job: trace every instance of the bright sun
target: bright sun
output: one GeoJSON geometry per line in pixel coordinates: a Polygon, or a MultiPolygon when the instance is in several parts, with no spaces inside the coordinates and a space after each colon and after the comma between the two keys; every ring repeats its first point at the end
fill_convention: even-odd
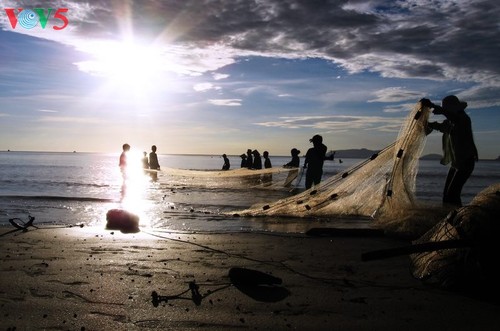
{"type": "Polygon", "coordinates": [[[109,83],[109,87],[127,92],[134,91],[135,93],[142,92],[153,89],[158,86],[166,79],[169,63],[167,56],[163,53],[161,49],[151,46],[139,44],[131,42],[100,42],[92,47],[93,60],[77,63],[82,70],[107,78],[109,83]]]}
{"type": "Polygon", "coordinates": [[[135,88],[142,87],[155,83],[160,77],[159,73],[164,65],[164,59],[162,59],[159,50],[155,50],[149,47],[145,48],[131,43],[122,43],[113,46],[107,50],[103,50],[100,61],[106,66],[107,76],[116,84],[130,85],[135,88]]]}

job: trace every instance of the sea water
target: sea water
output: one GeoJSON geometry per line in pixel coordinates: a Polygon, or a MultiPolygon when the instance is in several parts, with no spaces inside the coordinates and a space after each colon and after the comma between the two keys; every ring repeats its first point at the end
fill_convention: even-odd
{"type": "MultiPolygon", "coordinates": [[[[294,194],[287,189],[276,190],[242,187],[223,187],[211,188],[193,185],[182,186],[169,184],[160,170],[157,181],[143,172],[128,186],[124,187],[124,181],[118,165],[118,154],[84,153],[19,152],[0,152],[0,225],[7,225],[10,218],[18,217],[27,221],[28,215],[35,216],[35,224],[75,225],[80,224],[105,227],[107,210],[121,207],[139,215],[141,227],[169,231],[222,232],[255,231],[266,231],[292,233],[299,233],[316,226],[361,227],[369,226],[370,219],[332,217],[327,219],[262,217],[256,218],[231,216],[236,212],[257,204],[266,204],[294,194]]],[[[416,195],[419,200],[440,202],[448,167],[440,165],[438,160],[421,160],[419,164],[416,195]]],[[[470,202],[475,195],[488,186],[500,180],[500,162],[480,161],[463,189],[462,199],[464,204],[470,202]]],[[[205,155],[158,155],[161,167],[201,170],[220,170],[223,163],[221,156],[205,155]]],[[[338,160],[325,161],[323,178],[328,178],[362,161],[358,159],[343,159],[341,164],[338,160]]],[[[273,166],[278,167],[290,161],[290,157],[270,156],[273,166]]],[[[237,156],[229,156],[232,169],[240,167],[241,159],[237,156]]],[[[134,165],[140,166],[140,156],[136,157],[134,165]]],[[[303,189],[304,179],[298,189],[303,189]]]]}

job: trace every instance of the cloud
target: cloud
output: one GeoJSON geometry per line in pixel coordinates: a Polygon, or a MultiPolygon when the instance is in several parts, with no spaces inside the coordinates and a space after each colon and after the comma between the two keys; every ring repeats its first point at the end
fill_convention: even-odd
{"type": "Polygon", "coordinates": [[[383,111],[386,113],[398,113],[403,112],[407,113],[409,109],[411,109],[413,108],[415,104],[413,103],[403,103],[405,104],[400,104],[389,106],[384,107],[383,111]]]}
{"type": "Polygon", "coordinates": [[[492,99],[491,96],[494,95],[500,96],[500,85],[494,85],[480,84],[459,92],[455,94],[460,98],[468,102],[468,109],[488,107],[500,106],[500,99],[492,99]]]}
{"type": "MultiPolygon", "coordinates": [[[[406,90],[400,87],[388,87],[390,88],[385,88],[374,92],[375,99],[368,100],[368,102],[397,102],[409,100],[414,100],[422,96],[422,92],[418,91],[406,90]]],[[[411,105],[410,108],[411,110],[411,105]]]]}
{"type": "Polygon", "coordinates": [[[403,119],[401,118],[391,118],[375,116],[356,116],[333,115],[329,116],[308,116],[280,117],[278,121],[260,122],[253,123],[259,126],[280,128],[289,129],[298,129],[302,128],[324,130],[331,130],[336,132],[340,132],[352,130],[372,130],[397,132],[401,126],[403,119]]]}
{"type": "Polygon", "coordinates": [[[220,80],[228,78],[230,75],[227,74],[213,73],[213,76],[214,80],[220,80]]]}
{"type": "MultiPolygon", "coordinates": [[[[417,78],[443,81],[454,80],[473,83],[479,87],[470,91],[488,92],[500,85],[500,67],[497,62],[500,51],[500,35],[498,31],[499,6],[492,0],[414,0],[402,1],[370,0],[317,2],[312,1],[207,0],[203,2],[178,0],[123,1],[99,0],[89,2],[53,0],[44,2],[43,7],[68,7],[71,14],[68,28],[62,31],[16,29],[15,32],[29,34],[67,44],[91,54],[97,50],[98,41],[141,39],[142,43],[154,45],[161,53],[167,63],[176,63],[168,68],[179,74],[194,75],[215,71],[235,62],[238,57],[255,56],[290,58],[322,58],[340,65],[350,73],[371,72],[390,78],[417,78]]],[[[4,7],[33,7],[32,1],[5,1],[4,7]]],[[[483,104],[498,104],[499,96],[487,93],[483,98],[483,104]]],[[[3,14],[0,24],[5,30],[12,30],[3,14]]],[[[214,75],[214,80],[225,77],[214,75]]]]}
{"type": "Polygon", "coordinates": [[[59,111],[47,109],[40,109],[36,111],[39,111],[37,112],[52,113],[56,113],[59,111]]]}
{"type": "Polygon", "coordinates": [[[37,119],[38,122],[64,123],[81,124],[83,123],[88,124],[102,124],[102,119],[96,118],[88,118],[76,117],[64,116],[60,117],[54,116],[44,116],[37,119]]]}
{"type": "Polygon", "coordinates": [[[242,104],[242,100],[240,99],[210,99],[209,102],[211,104],[219,106],[241,106],[242,104]]]}
{"type": "Polygon", "coordinates": [[[195,84],[193,87],[194,90],[198,92],[204,92],[217,88],[211,83],[198,83],[200,84],[195,84]]]}

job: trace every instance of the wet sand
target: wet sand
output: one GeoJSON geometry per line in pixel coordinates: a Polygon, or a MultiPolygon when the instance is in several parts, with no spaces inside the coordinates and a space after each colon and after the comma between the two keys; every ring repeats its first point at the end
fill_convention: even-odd
{"type": "Polygon", "coordinates": [[[362,253],[408,244],[404,240],[382,237],[309,237],[305,235],[278,235],[257,233],[187,234],[142,231],[134,235],[88,227],[57,228],[49,227],[11,232],[12,227],[2,227],[0,231],[1,266],[0,271],[0,325],[3,330],[140,330],[166,329],[171,330],[430,330],[496,330],[500,324],[500,305],[493,303],[429,287],[409,274],[409,257],[403,256],[366,262],[361,261],[362,253]],[[282,283],[277,285],[245,286],[234,284],[227,274],[232,267],[245,267],[281,278],[282,283]]]}

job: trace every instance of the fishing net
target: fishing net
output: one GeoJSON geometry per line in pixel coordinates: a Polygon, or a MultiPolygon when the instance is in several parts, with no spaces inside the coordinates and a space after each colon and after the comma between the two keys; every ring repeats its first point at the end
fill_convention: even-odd
{"type": "Polygon", "coordinates": [[[500,251],[500,247],[497,243],[500,226],[498,219],[500,212],[500,184],[494,184],[481,192],[466,206],[453,211],[421,237],[413,243],[417,244],[437,242],[449,242],[451,248],[429,251],[410,255],[411,261],[411,271],[413,276],[430,284],[450,289],[460,289],[481,284],[491,289],[500,287],[498,281],[500,274],[497,267],[497,261],[500,251]]]}
{"type": "Polygon", "coordinates": [[[293,188],[297,180],[299,169],[297,168],[274,167],[265,169],[254,169],[242,168],[238,169],[221,171],[215,170],[195,170],[171,168],[162,168],[162,174],[161,181],[171,186],[191,186],[210,188],[232,188],[237,189],[258,188],[274,190],[283,190],[293,188]]]}
{"type": "Polygon", "coordinates": [[[350,215],[376,217],[381,220],[392,220],[398,218],[402,212],[415,207],[415,185],[419,158],[425,144],[426,135],[425,130],[429,115],[429,109],[417,103],[413,108],[405,121],[395,142],[365,160],[345,171],[333,176],[308,190],[298,194],[269,204],[254,206],[249,209],[237,212],[238,215],[249,216],[269,215],[302,217],[317,216],[350,215]]]}

